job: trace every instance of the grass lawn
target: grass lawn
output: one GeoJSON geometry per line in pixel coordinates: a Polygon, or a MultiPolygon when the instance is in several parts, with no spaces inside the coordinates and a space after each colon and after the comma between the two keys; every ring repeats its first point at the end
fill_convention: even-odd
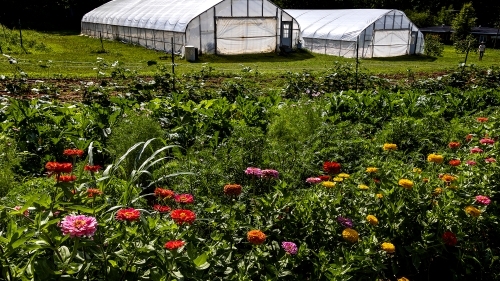
{"type": "MultiPolygon", "coordinates": [[[[116,61],[123,63],[126,68],[137,71],[139,75],[149,76],[156,72],[157,66],[162,64],[170,66],[170,56],[164,53],[118,42],[104,40],[103,44],[106,52],[102,52],[101,41],[98,39],[81,36],[76,32],[37,32],[29,30],[23,31],[23,38],[27,45],[32,45],[27,54],[18,46],[6,43],[9,38],[17,38],[19,31],[4,29],[0,36],[0,43],[4,53],[10,55],[18,60],[18,66],[32,78],[56,77],[81,78],[89,78],[97,76],[96,65],[97,57],[101,57],[110,64],[116,61]]],[[[327,69],[337,62],[356,62],[352,59],[302,52],[296,52],[286,56],[280,56],[276,54],[239,55],[229,56],[203,55],[197,63],[189,63],[177,56],[176,60],[177,66],[176,70],[178,74],[201,70],[203,66],[211,66],[215,71],[236,72],[252,69],[268,74],[278,74],[288,70],[298,72],[305,70],[314,72],[327,69]]],[[[457,67],[465,58],[465,54],[457,54],[451,46],[445,46],[444,57],[412,56],[366,59],[360,60],[363,69],[375,75],[382,74],[396,74],[406,75],[409,68],[415,73],[432,73],[445,71],[457,67]]],[[[483,61],[479,61],[477,53],[470,53],[468,63],[480,66],[500,65],[500,50],[487,49],[483,61]]],[[[6,58],[0,58],[0,75],[11,76],[15,70],[6,58]]]]}

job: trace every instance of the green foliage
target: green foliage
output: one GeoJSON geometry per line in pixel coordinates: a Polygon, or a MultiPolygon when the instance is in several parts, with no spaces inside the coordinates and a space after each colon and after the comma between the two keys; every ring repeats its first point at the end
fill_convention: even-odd
{"type": "Polygon", "coordinates": [[[425,37],[424,54],[431,56],[437,57],[438,56],[442,56],[444,49],[444,44],[440,42],[441,40],[439,35],[431,34],[427,34],[425,37]]]}
{"type": "Polygon", "coordinates": [[[423,27],[432,26],[436,20],[435,21],[435,16],[433,16],[429,10],[425,11],[407,10],[404,11],[407,17],[418,27],[423,27]]]}
{"type": "Polygon", "coordinates": [[[0,192],[0,197],[5,196],[13,187],[17,186],[16,179],[16,169],[20,162],[19,156],[17,153],[15,140],[11,139],[4,134],[0,134],[0,192]]]}
{"type": "Polygon", "coordinates": [[[449,5],[448,7],[444,6],[443,5],[435,18],[435,22],[433,23],[436,25],[451,25],[453,21],[454,17],[453,10],[453,5],[449,5]]]}
{"type": "MultiPolygon", "coordinates": [[[[453,20],[452,27],[454,31],[452,35],[452,40],[456,43],[465,40],[470,33],[472,27],[475,26],[476,18],[475,11],[471,3],[465,3],[462,7],[460,11],[453,20]]],[[[462,49],[456,49],[461,50],[462,49]]]]}

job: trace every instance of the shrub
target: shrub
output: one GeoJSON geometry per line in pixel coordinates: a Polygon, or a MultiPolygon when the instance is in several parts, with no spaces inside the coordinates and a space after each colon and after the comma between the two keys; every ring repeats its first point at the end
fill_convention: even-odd
{"type": "Polygon", "coordinates": [[[442,56],[444,49],[444,44],[440,43],[441,39],[439,35],[431,34],[427,34],[425,37],[424,53],[429,56],[435,56],[433,57],[442,56]]]}

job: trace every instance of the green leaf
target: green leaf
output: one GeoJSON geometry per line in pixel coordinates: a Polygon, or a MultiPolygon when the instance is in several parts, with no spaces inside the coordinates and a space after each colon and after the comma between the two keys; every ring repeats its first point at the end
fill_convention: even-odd
{"type": "Polygon", "coordinates": [[[194,260],[193,261],[195,265],[198,270],[202,270],[206,269],[211,265],[207,262],[208,256],[206,253],[204,253],[200,255],[194,260]]]}

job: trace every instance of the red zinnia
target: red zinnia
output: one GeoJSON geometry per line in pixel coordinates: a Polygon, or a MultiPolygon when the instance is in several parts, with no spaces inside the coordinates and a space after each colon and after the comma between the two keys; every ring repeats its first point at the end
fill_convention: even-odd
{"type": "Polygon", "coordinates": [[[196,214],[193,212],[189,210],[181,209],[177,209],[173,211],[172,210],[171,217],[177,224],[184,224],[184,223],[188,224],[192,224],[196,218],[196,214]]]}
{"type": "Polygon", "coordinates": [[[461,163],[461,161],[457,159],[453,159],[449,161],[449,164],[452,166],[459,166],[461,163]]]}
{"type": "Polygon", "coordinates": [[[242,189],[241,185],[237,184],[228,184],[224,186],[224,193],[229,196],[238,196],[242,193],[242,189]]]}
{"type": "Polygon", "coordinates": [[[172,190],[165,189],[157,187],[154,192],[155,196],[163,198],[174,198],[175,194],[172,190]]]}
{"type": "Polygon", "coordinates": [[[326,175],[320,175],[322,176],[317,176],[323,181],[328,181],[330,178],[330,176],[326,175]]]}
{"type": "Polygon", "coordinates": [[[181,240],[172,240],[174,241],[169,241],[165,244],[164,248],[170,250],[175,250],[184,246],[185,242],[181,240]]]}
{"type": "Polygon", "coordinates": [[[457,243],[457,239],[455,234],[450,231],[445,231],[447,232],[444,232],[442,237],[444,241],[445,244],[451,246],[455,246],[457,243]]]}
{"type": "Polygon", "coordinates": [[[166,213],[170,211],[172,209],[168,206],[164,206],[157,204],[156,203],[153,207],[153,209],[161,213],[166,213]]]}
{"type": "Polygon", "coordinates": [[[340,170],[341,166],[339,163],[332,161],[333,162],[327,161],[325,161],[323,165],[323,169],[326,173],[331,174],[336,174],[340,173],[340,170]]]}
{"type": "Polygon", "coordinates": [[[488,120],[488,118],[486,117],[478,117],[476,120],[481,123],[487,122],[488,120]]]}
{"type": "Polygon", "coordinates": [[[98,189],[92,188],[90,188],[88,189],[87,190],[88,197],[92,197],[96,196],[101,195],[104,193],[98,189]]]}
{"type": "Polygon", "coordinates": [[[74,175],[61,175],[56,179],[60,182],[69,182],[74,181],[76,180],[76,176],[74,175]]]}
{"type": "Polygon", "coordinates": [[[101,169],[101,166],[97,165],[86,165],[84,168],[85,171],[96,172],[100,171],[98,170],[101,169]]]}
{"type": "Polygon", "coordinates": [[[460,147],[460,143],[458,142],[451,142],[448,144],[449,148],[454,149],[456,149],[460,147]]]}
{"type": "Polygon", "coordinates": [[[46,163],[45,167],[50,173],[58,173],[56,174],[63,173],[71,173],[72,169],[72,164],[70,163],[65,163],[51,162],[47,162],[47,165],[46,163]]]}
{"type": "Polygon", "coordinates": [[[133,208],[128,208],[124,209],[120,209],[116,214],[116,220],[127,221],[134,221],[139,220],[140,216],[140,211],[133,208]]]}
{"type": "Polygon", "coordinates": [[[77,149],[65,149],[63,153],[64,156],[80,157],[83,156],[84,152],[83,150],[77,149]]]}
{"type": "Polygon", "coordinates": [[[194,203],[194,199],[193,195],[189,194],[181,194],[179,195],[175,195],[175,197],[174,198],[177,203],[186,204],[190,204],[194,203]]]}
{"type": "Polygon", "coordinates": [[[466,141],[469,142],[472,140],[473,136],[472,134],[468,134],[465,138],[466,141]]]}

